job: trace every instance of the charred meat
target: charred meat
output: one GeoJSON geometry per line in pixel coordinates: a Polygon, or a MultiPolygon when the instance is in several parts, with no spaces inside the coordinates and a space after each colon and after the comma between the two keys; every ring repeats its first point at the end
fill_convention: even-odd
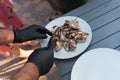
{"type": "Polygon", "coordinates": [[[53,39],[57,40],[56,41],[56,43],[55,50],[58,51],[63,47],[66,51],[72,51],[76,49],[76,47],[77,43],[81,43],[85,42],[89,34],[85,32],[82,31],[77,20],[78,19],[74,19],[74,20],[69,21],[71,20],[66,20],[64,24],[61,26],[53,26],[52,32],[53,34],[53,39]]]}

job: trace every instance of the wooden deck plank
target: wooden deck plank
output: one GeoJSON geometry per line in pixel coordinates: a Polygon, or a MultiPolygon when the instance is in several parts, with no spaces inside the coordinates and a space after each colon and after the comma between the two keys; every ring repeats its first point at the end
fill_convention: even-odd
{"type": "Polygon", "coordinates": [[[119,31],[120,31],[120,25],[119,27],[120,23],[120,18],[117,20],[116,20],[105,26],[104,26],[101,28],[93,32],[92,43],[91,42],[92,45],[96,43],[109,36],[119,31]]]}
{"type": "Polygon", "coordinates": [[[100,28],[100,27],[104,25],[104,26],[119,18],[120,18],[120,7],[116,9],[115,9],[112,11],[106,14],[104,14],[104,15],[97,18],[89,22],[88,22],[92,29],[92,30],[96,30],[100,28]]]}
{"type": "Polygon", "coordinates": [[[120,51],[120,46],[117,48],[116,49],[120,51]]]}
{"type": "Polygon", "coordinates": [[[63,80],[71,80],[71,74],[68,74],[61,79],[63,80]]]}
{"type": "Polygon", "coordinates": [[[70,12],[64,15],[75,16],[79,16],[89,12],[89,11],[93,10],[98,7],[105,4],[106,3],[112,0],[94,0],[90,2],[74,10],[73,10],[70,12]]]}
{"type": "Polygon", "coordinates": [[[58,69],[58,70],[62,70],[60,71],[59,72],[62,77],[66,75],[65,74],[69,73],[72,69],[73,66],[75,62],[79,56],[77,56],[77,58],[65,60],[56,65],[58,69]]]}
{"type": "Polygon", "coordinates": [[[88,49],[92,49],[102,47],[115,48],[119,46],[120,46],[120,31],[118,32],[113,35],[112,35],[108,38],[104,39],[104,40],[99,42],[88,48],[88,49]]]}
{"type": "Polygon", "coordinates": [[[96,18],[101,16],[115,9],[116,8],[120,7],[120,3],[119,5],[120,1],[120,0],[114,0],[110,1],[103,5],[97,8],[96,8],[88,13],[85,14],[81,16],[78,16],[84,19],[88,22],[90,22],[92,20],[96,19],[96,18]]]}

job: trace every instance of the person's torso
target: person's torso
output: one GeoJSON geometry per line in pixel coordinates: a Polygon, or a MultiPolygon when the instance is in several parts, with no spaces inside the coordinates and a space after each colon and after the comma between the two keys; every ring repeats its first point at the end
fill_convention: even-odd
{"type": "Polygon", "coordinates": [[[0,0],[0,27],[12,29],[21,29],[23,27],[24,23],[17,15],[13,10],[13,4],[11,0],[0,0]]]}

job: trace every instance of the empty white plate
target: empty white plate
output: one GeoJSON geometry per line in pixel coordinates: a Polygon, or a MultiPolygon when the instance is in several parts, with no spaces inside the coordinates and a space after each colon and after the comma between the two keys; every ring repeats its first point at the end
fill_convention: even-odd
{"type": "Polygon", "coordinates": [[[116,50],[107,48],[96,48],[98,49],[94,49],[89,51],[85,53],[80,57],[78,59],[75,63],[72,70],[71,76],[71,80],[120,80],[120,52],[116,50]]]}

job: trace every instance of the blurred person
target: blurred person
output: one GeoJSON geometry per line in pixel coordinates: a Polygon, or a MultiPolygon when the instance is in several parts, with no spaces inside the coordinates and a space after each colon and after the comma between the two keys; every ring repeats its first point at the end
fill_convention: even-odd
{"type": "MultiPolygon", "coordinates": [[[[15,30],[20,30],[26,25],[25,22],[22,21],[17,15],[14,11],[13,9],[14,7],[12,0],[0,0],[0,28],[8,29],[15,30]]],[[[39,41],[27,41],[29,42],[25,42],[21,44],[17,44],[5,45],[0,45],[0,54],[1,54],[7,57],[8,56],[10,56],[10,53],[14,53],[15,55],[20,56],[21,52],[20,54],[20,46],[24,46],[27,45],[31,46],[35,46],[39,44],[39,41]]]]}

